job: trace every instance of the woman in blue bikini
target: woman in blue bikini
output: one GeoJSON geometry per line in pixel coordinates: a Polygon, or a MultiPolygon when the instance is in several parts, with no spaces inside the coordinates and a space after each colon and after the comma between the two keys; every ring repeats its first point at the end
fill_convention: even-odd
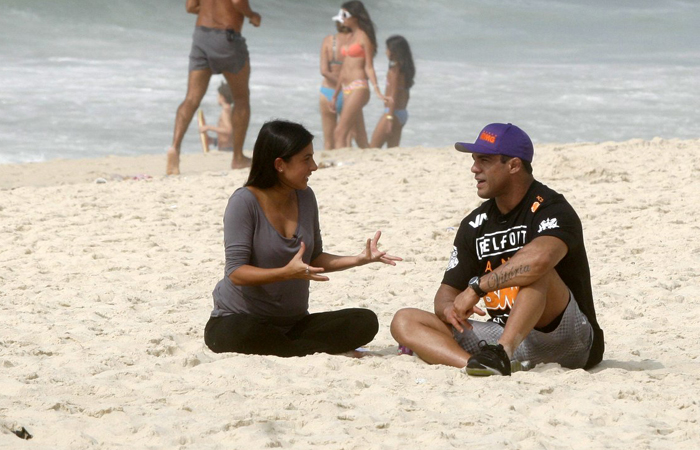
{"type": "Polygon", "coordinates": [[[323,78],[322,84],[320,90],[319,104],[322,122],[324,145],[325,150],[334,149],[334,132],[337,122],[337,118],[342,109],[343,101],[342,94],[338,96],[335,107],[335,112],[329,107],[333,97],[344,57],[341,55],[340,48],[347,44],[350,34],[350,29],[344,26],[341,20],[337,16],[332,19],[336,23],[337,33],[325,37],[322,44],[320,58],[320,71],[323,78]]]}
{"type": "Polygon", "coordinates": [[[409,91],[413,84],[415,73],[415,68],[410,47],[405,38],[395,34],[387,39],[386,44],[387,48],[386,53],[389,60],[389,69],[387,74],[386,93],[387,100],[384,114],[380,117],[371,139],[371,148],[381,148],[386,142],[388,147],[395,147],[399,146],[402,130],[408,119],[407,105],[410,97],[409,91]]]}

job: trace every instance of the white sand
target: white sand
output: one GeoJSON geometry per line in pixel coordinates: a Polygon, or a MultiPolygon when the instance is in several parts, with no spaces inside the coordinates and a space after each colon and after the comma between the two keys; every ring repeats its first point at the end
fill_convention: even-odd
{"type": "Polygon", "coordinates": [[[337,253],[356,253],[377,228],[383,230],[382,247],[406,259],[397,268],[375,265],[331,275],[331,282],[312,285],[311,311],[360,306],[376,310],[381,326],[368,357],[357,359],[327,355],[293,358],[212,354],[203,344],[203,328],[211,308],[211,290],[223,273],[222,214],[229,196],[244,181],[248,171],[229,171],[227,154],[185,156],[180,177],[163,178],[164,157],[116,158],[0,167],[0,448],[65,449],[120,448],[187,449],[320,448],[338,449],[489,448],[556,449],[620,448],[695,449],[700,445],[700,338],[698,289],[700,285],[700,140],[544,145],[536,147],[535,176],[566,195],[583,220],[599,320],[607,335],[605,362],[590,372],[546,365],[506,378],[473,379],[452,368],[427,365],[414,357],[398,356],[388,328],[394,312],[405,305],[432,310],[432,299],[448,259],[456,228],[464,215],[478,204],[468,156],[446,148],[319,152],[318,159],[346,163],[314,173],[310,183],[319,199],[326,250],[337,253]],[[23,442],[7,430],[23,426],[35,437],[23,442]],[[153,175],[151,181],[119,180],[113,175],[153,175]],[[109,180],[104,184],[93,183],[98,176],[109,180]]]}

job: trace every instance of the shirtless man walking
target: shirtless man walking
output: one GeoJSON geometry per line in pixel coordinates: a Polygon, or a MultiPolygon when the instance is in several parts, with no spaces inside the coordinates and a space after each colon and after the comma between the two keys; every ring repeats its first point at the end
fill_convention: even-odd
{"type": "Polygon", "coordinates": [[[248,0],[186,0],[186,11],[198,15],[190,56],[188,84],[186,98],[177,109],[172,146],[168,149],[166,174],[171,175],[179,174],[180,146],[194,114],[206,92],[212,74],[223,74],[230,87],[234,104],[231,115],[233,128],[233,158],[231,166],[234,169],[248,167],[251,160],[243,155],[243,145],[250,118],[249,89],[249,79],[250,73],[249,56],[245,39],[240,35],[246,16],[254,27],[258,27],[261,22],[261,16],[250,8],[248,0]]]}

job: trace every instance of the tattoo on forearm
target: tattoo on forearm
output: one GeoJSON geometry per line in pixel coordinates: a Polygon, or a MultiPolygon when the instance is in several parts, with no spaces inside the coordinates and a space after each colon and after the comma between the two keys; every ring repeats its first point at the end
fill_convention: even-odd
{"type": "Polygon", "coordinates": [[[488,285],[488,290],[492,291],[501,288],[503,284],[521,274],[526,273],[530,271],[530,265],[521,265],[516,267],[510,268],[504,268],[503,273],[492,272],[490,277],[487,283],[488,285]]]}

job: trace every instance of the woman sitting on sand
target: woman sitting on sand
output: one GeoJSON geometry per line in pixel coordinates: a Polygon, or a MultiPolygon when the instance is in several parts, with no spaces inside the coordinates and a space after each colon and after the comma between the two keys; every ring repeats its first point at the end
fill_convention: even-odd
{"type": "Polygon", "coordinates": [[[251,169],[245,186],[236,190],[230,198],[224,215],[225,275],[213,290],[214,308],[205,329],[205,343],[212,351],[283,356],[302,356],[318,352],[341,353],[350,351],[371,341],[379,330],[376,314],[368,309],[355,308],[312,314],[308,312],[309,281],[329,281],[323,274],[376,262],[392,265],[401,259],[377,250],[380,231],[367,241],[364,250],[356,256],[337,256],[324,252],[319,225],[318,207],[314,193],[308,186],[308,178],[318,168],[313,157],[313,136],[300,124],[278,120],[263,124],[255,144],[251,169]]]}
{"type": "Polygon", "coordinates": [[[335,148],[345,147],[350,133],[353,129],[356,133],[355,139],[359,147],[366,148],[369,144],[367,138],[362,109],[368,102],[370,97],[368,79],[372,84],[377,95],[383,101],[387,101],[379,89],[373,65],[373,59],[376,54],[377,43],[373,24],[367,11],[361,1],[356,0],[344,3],[338,17],[344,25],[351,30],[347,45],[341,46],[341,53],[345,58],[342,65],[337,86],[330,107],[334,109],[336,100],[342,88],[343,96],[343,108],[334,135],[334,142],[335,148]]]}
{"type": "Polygon", "coordinates": [[[381,148],[386,142],[388,147],[395,147],[399,146],[403,127],[408,119],[407,105],[410,97],[409,90],[413,85],[415,73],[415,68],[410,47],[405,38],[399,35],[395,35],[388,38],[386,42],[386,53],[389,60],[389,69],[387,74],[386,93],[388,100],[384,113],[380,118],[374,131],[371,142],[371,148],[381,148]]]}

